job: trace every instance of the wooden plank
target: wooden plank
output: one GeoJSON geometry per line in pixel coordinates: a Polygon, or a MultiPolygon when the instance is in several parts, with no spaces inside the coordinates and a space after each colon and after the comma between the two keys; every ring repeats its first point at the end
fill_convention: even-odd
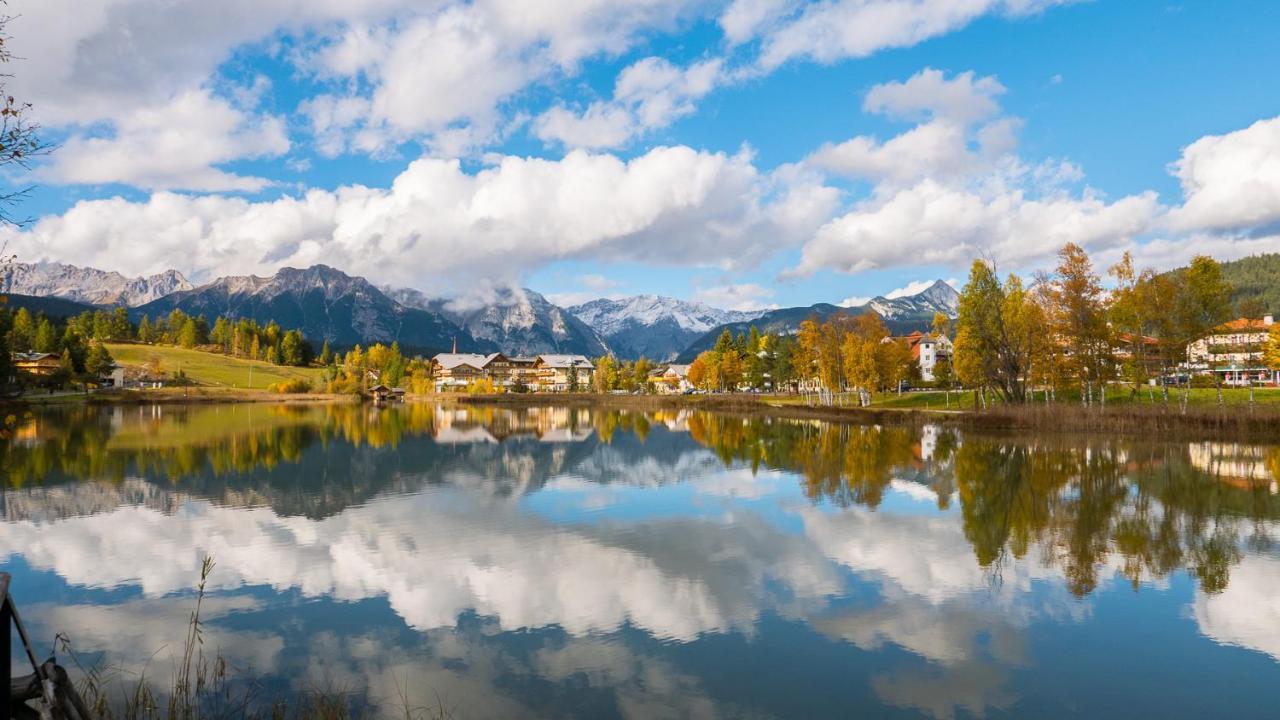
{"type": "Polygon", "coordinates": [[[3,654],[0,658],[0,694],[0,707],[8,713],[15,696],[10,687],[10,680],[12,673],[11,661],[12,649],[12,620],[10,610],[9,589],[10,577],[9,573],[0,573],[0,623],[2,627],[0,631],[0,638],[3,642],[3,654]]]}

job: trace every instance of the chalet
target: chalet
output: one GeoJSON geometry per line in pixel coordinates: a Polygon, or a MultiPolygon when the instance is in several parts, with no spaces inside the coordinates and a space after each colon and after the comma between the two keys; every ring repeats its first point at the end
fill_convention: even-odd
{"type": "Polygon", "coordinates": [[[521,384],[526,388],[533,388],[537,385],[538,371],[536,364],[537,357],[521,356],[508,357],[508,378],[504,384],[513,387],[521,384]]]}
{"type": "Polygon", "coordinates": [[[665,370],[657,371],[653,378],[653,384],[655,391],[661,394],[680,394],[694,388],[689,379],[689,370],[691,366],[687,364],[671,364],[665,370]]]}
{"type": "Polygon", "coordinates": [[[582,355],[554,354],[538,355],[535,361],[536,380],[538,389],[550,391],[565,391],[574,386],[585,390],[589,387],[594,373],[594,366],[589,359],[582,355]]]}
{"type": "Polygon", "coordinates": [[[1218,326],[1209,335],[1194,342],[1188,348],[1188,363],[1192,368],[1220,375],[1226,385],[1244,385],[1266,383],[1274,384],[1280,381],[1280,373],[1266,367],[1262,356],[1275,318],[1270,314],[1260,319],[1239,318],[1218,326]]]}
{"type": "Polygon", "coordinates": [[[54,374],[61,368],[61,359],[59,355],[52,353],[45,353],[32,352],[28,353],[12,353],[12,365],[15,371],[42,377],[46,377],[54,374]]]}
{"type": "Polygon", "coordinates": [[[464,388],[475,381],[483,379],[494,379],[495,371],[501,372],[501,377],[494,382],[504,382],[511,362],[501,353],[494,353],[486,355],[471,353],[442,353],[432,357],[433,374],[437,391],[464,388]]]}

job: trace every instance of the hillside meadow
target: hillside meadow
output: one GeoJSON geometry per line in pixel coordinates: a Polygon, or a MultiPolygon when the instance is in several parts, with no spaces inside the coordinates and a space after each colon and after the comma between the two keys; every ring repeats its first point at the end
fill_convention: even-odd
{"type": "Polygon", "coordinates": [[[161,372],[170,375],[180,370],[197,384],[226,388],[264,390],[272,384],[288,380],[303,379],[318,387],[323,372],[321,368],[283,366],[179,347],[124,343],[106,343],[108,350],[118,363],[126,366],[141,367],[150,364],[153,358],[159,358],[161,372]]]}

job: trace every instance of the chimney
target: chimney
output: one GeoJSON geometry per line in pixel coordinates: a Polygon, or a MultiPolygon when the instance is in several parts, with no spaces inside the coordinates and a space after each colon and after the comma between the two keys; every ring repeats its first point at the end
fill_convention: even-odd
{"type": "Polygon", "coordinates": [[[453,339],[452,353],[456,355],[457,351],[456,335],[453,339]]]}

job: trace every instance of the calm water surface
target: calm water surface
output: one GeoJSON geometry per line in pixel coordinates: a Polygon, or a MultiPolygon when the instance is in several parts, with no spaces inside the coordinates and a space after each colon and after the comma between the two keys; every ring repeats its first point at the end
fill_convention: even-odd
{"type": "Polygon", "coordinates": [[[19,417],[2,447],[3,492],[0,560],[43,653],[64,632],[85,657],[167,678],[180,648],[203,556],[217,561],[204,607],[205,646],[258,677],[267,692],[284,694],[319,685],[349,689],[389,715],[405,693],[413,704],[445,704],[456,717],[1274,717],[1280,710],[1280,504],[1280,446],[1064,436],[968,436],[940,428],[880,428],[689,413],[626,413],[563,409],[469,410],[413,404],[397,408],[252,406],[85,408],[19,417]]]}

